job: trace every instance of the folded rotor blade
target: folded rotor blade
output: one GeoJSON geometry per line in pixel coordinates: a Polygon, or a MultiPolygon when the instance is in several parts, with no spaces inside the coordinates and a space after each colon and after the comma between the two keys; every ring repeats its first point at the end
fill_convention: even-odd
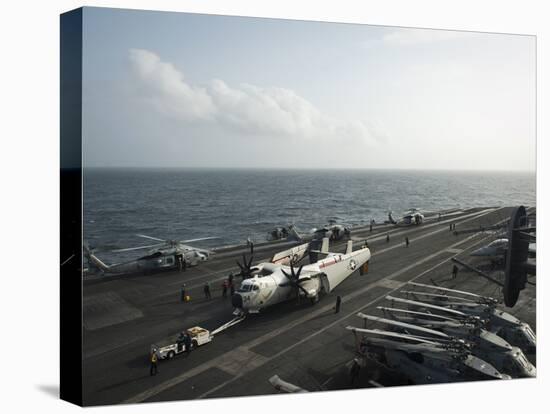
{"type": "Polygon", "coordinates": [[[110,251],[113,252],[124,252],[137,250],[154,248],[156,247],[160,247],[164,245],[164,243],[156,243],[158,244],[143,246],[133,247],[129,248],[117,249],[110,251]]]}
{"type": "Polygon", "coordinates": [[[205,237],[203,238],[199,238],[183,240],[178,241],[178,243],[187,243],[196,241],[207,240],[214,239],[218,239],[221,237],[205,237]]]}
{"type": "Polygon", "coordinates": [[[167,241],[159,238],[157,238],[141,234],[137,234],[136,236],[149,239],[162,242],[166,242],[167,241]]]}

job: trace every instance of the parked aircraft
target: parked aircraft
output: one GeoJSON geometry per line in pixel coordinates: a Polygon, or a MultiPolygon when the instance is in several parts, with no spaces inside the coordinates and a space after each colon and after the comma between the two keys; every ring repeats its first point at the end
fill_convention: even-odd
{"type": "Polygon", "coordinates": [[[84,246],[84,255],[89,263],[90,267],[103,273],[116,274],[126,274],[148,272],[154,272],[178,268],[184,271],[187,266],[195,266],[201,262],[208,260],[212,252],[207,249],[203,249],[184,244],[186,243],[205,240],[216,239],[217,237],[198,238],[178,241],[176,240],[166,240],[144,235],[137,236],[157,241],[156,244],[114,250],[111,252],[125,252],[149,249],[147,254],[136,259],[131,260],[119,263],[107,264],[100,260],[86,244],[84,246]]]}
{"type": "Polygon", "coordinates": [[[406,377],[409,383],[416,384],[428,384],[487,379],[510,379],[509,375],[503,374],[487,362],[473,355],[465,342],[460,340],[440,340],[429,337],[404,334],[385,330],[360,328],[350,326],[346,327],[355,334],[357,347],[356,351],[360,367],[366,366],[368,359],[392,371],[398,372],[406,377]]]}
{"type": "MultiPolygon", "coordinates": [[[[480,326],[496,334],[514,346],[518,347],[527,355],[534,355],[536,351],[536,336],[528,324],[521,321],[508,313],[496,308],[496,299],[491,302],[481,300],[477,302],[466,301],[462,302],[449,301],[443,302],[439,299],[426,299],[422,301],[418,301],[389,296],[385,297],[393,303],[398,303],[406,305],[410,308],[419,309],[426,313],[445,316],[462,321],[479,321],[480,326]]],[[[439,287],[433,286],[432,289],[439,289],[439,287]]],[[[423,286],[431,287],[428,284],[423,286]]]]}
{"type": "Polygon", "coordinates": [[[288,237],[301,242],[316,240],[321,240],[326,237],[330,240],[340,240],[345,237],[351,237],[351,231],[349,227],[341,224],[332,223],[327,225],[320,228],[312,228],[309,232],[305,233],[300,233],[294,225],[289,226],[288,233],[289,233],[288,237]]]}
{"type": "Polygon", "coordinates": [[[480,327],[475,324],[458,321],[436,321],[424,318],[417,314],[405,316],[399,312],[393,313],[391,309],[386,308],[385,313],[393,318],[389,319],[359,313],[358,316],[370,321],[386,325],[392,330],[403,333],[418,335],[435,340],[449,341],[455,339],[463,340],[467,344],[471,345],[471,351],[473,355],[489,363],[503,373],[509,375],[513,378],[530,377],[536,377],[536,369],[526,358],[521,349],[512,346],[499,336],[480,327]]]}
{"type": "MultiPolygon", "coordinates": [[[[353,252],[353,241],[348,241],[347,248],[344,254],[328,252],[329,239],[324,237],[320,251],[314,252],[326,257],[313,263],[295,268],[295,261],[290,261],[285,265],[273,261],[258,264],[252,267],[251,259],[243,264],[239,264],[244,279],[232,298],[232,304],[236,309],[236,313],[257,313],[269,306],[295,298],[307,298],[313,303],[317,302],[322,294],[330,292],[357,270],[366,271],[368,267],[368,262],[371,256],[370,250],[366,247],[353,252]]],[[[305,255],[305,245],[300,245],[300,254],[305,255]]],[[[289,257],[286,253],[282,251],[282,257],[289,257]]]]}
{"type": "Polygon", "coordinates": [[[267,240],[270,241],[282,240],[287,239],[288,235],[289,237],[289,232],[287,227],[276,227],[269,232],[267,236],[267,240]]]}
{"type": "Polygon", "coordinates": [[[494,260],[503,258],[508,248],[508,239],[504,238],[499,238],[480,248],[473,251],[470,255],[473,256],[477,256],[486,257],[494,260]]]}
{"type": "Polygon", "coordinates": [[[413,208],[407,211],[403,214],[401,218],[397,219],[393,218],[393,212],[391,211],[388,212],[388,223],[400,226],[418,225],[422,224],[424,220],[424,216],[419,209],[413,208]]]}

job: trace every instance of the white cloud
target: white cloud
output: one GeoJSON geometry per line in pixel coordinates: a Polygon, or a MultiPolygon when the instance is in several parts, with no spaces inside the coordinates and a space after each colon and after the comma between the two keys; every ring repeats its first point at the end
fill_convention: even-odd
{"type": "Polygon", "coordinates": [[[215,118],[217,109],[211,97],[204,88],[191,86],[184,81],[184,76],[171,64],[163,61],[155,54],[145,50],[130,49],[130,58],[144,94],[161,112],[187,120],[207,120],[215,118]]]}
{"type": "Polygon", "coordinates": [[[234,129],[244,133],[274,137],[313,138],[335,138],[371,144],[384,138],[384,134],[363,120],[341,120],[324,114],[310,102],[290,89],[275,87],[263,87],[247,84],[243,84],[233,87],[218,79],[213,80],[204,86],[191,85],[187,83],[182,72],[168,62],[164,62],[155,53],[142,49],[130,49],[130,60],[138,81],[138,88],[142,97],[155,107],[161,113],[183,122],[213,124],[234,129]]]}

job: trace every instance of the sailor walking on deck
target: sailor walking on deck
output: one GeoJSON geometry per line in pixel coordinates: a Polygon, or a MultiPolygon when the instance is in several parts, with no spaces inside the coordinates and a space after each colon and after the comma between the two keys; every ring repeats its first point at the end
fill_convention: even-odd
{"type": "Polygon", "coordinates": [[[455,279],[457,276],[458,270],[459,270],[456,264],[453,264],[452,273],[452,279],[455,279]]]}
{"type": "Polygon", "coordinates": [[[247,239],[247,246],[250,250],[250,253],[253,254],[253,247],[254,245],[251,239],[250,238],[249,236],[247,239]]]}
{"type": "Polygon", "coordinates": [[[206,281],[208,282],[205,282],[204,288],[203,288],[206,300],[207,299],[211,299],[210,284],[210,282],[206,281]]]}
{"type": "Polygon", "coordinates": [[[156,349],[152,351],[150,357],[150,376],[153,376],[157,374],[158,372],[158,366],[157,368],[158,358],[157,354],[156,349]]]}
{"type": "Polygon", "coordinates": [[[224,279],[224,280],[222,284],[222,297],[225,298],[227,297],[228,283],[229,285],[228,279],[224,279]]]}
{"type": "Polygon", "coordinates": [[[341,304],[342,300],[341,296],[337,296],[336,300],[335,309],[335,313],[339,313],[341,309],[341,304]]]}

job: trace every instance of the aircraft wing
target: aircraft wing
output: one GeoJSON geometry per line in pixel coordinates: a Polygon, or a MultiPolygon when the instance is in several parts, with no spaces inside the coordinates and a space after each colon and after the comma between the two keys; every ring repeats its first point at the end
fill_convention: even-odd
{"type": "Polygon", "coordinates": [[[365,263],[369,261],[371,256],[369,248],[364,248],[345,255],[336,254],[332,255],[318,262],[317,263],[320,272],[326,275],[328,290],[325,285],[325,291],[330,292],[357,270],[365,266],[365,263]]]}
{"type": "Polygon", "coordinates": [[[277,264],[288,265],[291,263],[289,262],[296,263],[299,261],[308,253],[310,244],[309,243],[305,243],[275,254],[271,259],[271,263],[277,264]]]}

